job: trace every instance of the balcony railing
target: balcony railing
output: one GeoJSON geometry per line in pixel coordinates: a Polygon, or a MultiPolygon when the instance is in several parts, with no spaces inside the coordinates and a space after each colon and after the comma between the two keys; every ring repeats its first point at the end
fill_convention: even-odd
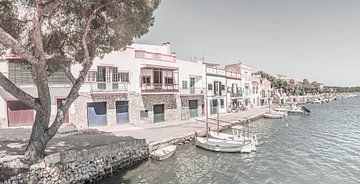
{"type": "Polygon", "coordinates": [[[176,56],[174,55],[170,55],[158,53],[147,52],[142,50],[136,50],[135,53],[135,58],[142,59],[146,59],[162,61],[171,62],[176,62],[176,56]]]}
{"type": "Polygon", "coordinates": [[[185,89],[180,89],[180,94],[183,95],[201,95],[205,94],[206,90],[205,88],[189,88],[185,89]]]}
{"type": "Polygon", "coordinates": [[[174,84],[156,83],[144,83],[146,84],[141,84],[141,91],[146,93],[147,92],[179,92],[178,84],[174,84]]]}
{"type": "Polygon", "coordinates": [[[242,94],[244,93],[240,92],[235,93],[237,92],[233,93],[230,93],[230,97],[241,97],[244,95],[242,94]]]}
{"type": "Polygon", "coordinates": [[[92,82],[94,83],[90,83],[90,91],[93,92],[112,92],[127,91],[128,87],[128,83],[120,82],[92,82]]]}

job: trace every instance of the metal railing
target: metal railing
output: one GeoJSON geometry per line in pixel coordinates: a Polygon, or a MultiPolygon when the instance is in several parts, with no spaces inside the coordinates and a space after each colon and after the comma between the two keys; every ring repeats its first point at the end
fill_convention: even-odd
{"type": "Polygon", "coordinates": [[[156,83],[143,83],[145,84],[141,84],[141,91],[144,92],[179,92],[179,89],[178,84],[174,84],[156,83]]]}
{"type": "Polygon", "coordinates": [[[206,90],[206,88],[193,88],[192,87],[188,88],[184,89],[185,88],[180,89],[180,94],[187,95],[200,95],[205,94],[206,90]]]}
{"type": "Polygon", "coordinates": [[[128,83],[122,82],[92,82],[94,83],[90,83],[90,91],[93,92],[105,92],[122,91],[127,91],[128,87],[128,83]]]}
{"type": "Polygon", "coordinates": [[[158,53],[147,52],[142,50],[136,50],[135,53],[135,58],[142,59],[146,59],[162,61],[173,62],[177,61],[176,60],[176,56],[174,55],[170,55],[158,53]]]}
{"type": "Polygon", "coordinates": [[[241,97],[244,95],[242,94],[244,93],[240,92],[235,93],[237,92],[233,93],[230,93],[230,97],[241,97]]]}

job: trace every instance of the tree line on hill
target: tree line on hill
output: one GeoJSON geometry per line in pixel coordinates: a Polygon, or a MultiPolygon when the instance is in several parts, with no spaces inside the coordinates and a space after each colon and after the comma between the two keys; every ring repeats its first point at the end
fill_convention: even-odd
{"type": "Polygon", "coordinates": [[[291,79],[288,81],[283,80],[278,78],[263,71],[259,71],[254,74],[259,75],[263,78],[265,78],[271,82],[272,88],[279,89],[290,95],[304,95],[308,93],[321,93],[326,91],[324,90],[319,89],[321,88],[316,87],[307,79],[303,79],[302,81],[298,82],[293,79],[291,79]]]}

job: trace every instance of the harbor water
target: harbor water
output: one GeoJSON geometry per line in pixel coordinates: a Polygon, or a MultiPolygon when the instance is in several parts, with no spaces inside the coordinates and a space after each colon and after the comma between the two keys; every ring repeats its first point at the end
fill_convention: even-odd
{"type": "Polygon", "coordinates": [[[258,127],[258,133],[259,145],[256,152],[251,154],[221,153],[211,152],[198,148],[193,144],[179,146],[174,156],[167,160],[160,162],[150,160],[133,169],[110,176],[98,182],[102,184],[139,183],[160,184],[173,183],[185,184],[198,183],[216,183],[220,184],[241,183],[322,183],[330,184],[347,183],[360,183],[360,97],[355,97],[322,104],[306,105],[311,111],[311,115],[290,115],[284,119],[274,120],[259,119],[251,124],[258,127]]]}

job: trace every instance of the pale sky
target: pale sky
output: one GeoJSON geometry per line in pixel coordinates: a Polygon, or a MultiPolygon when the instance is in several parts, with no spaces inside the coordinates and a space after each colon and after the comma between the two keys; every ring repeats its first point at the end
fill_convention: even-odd
{"type": "Polygon", "coordinates": [[[146,35],[135,41],[136,43],[159,44],[165,41],[170,41],[178,58],[188,60],[192,57],[201,58],[204,54],[205,60],[222,64],[241,62],[253,66],[255,71],[262,70],[272,74],[284,74],[295,79],[300,80],[307,78],[312,81],[320,81],[328,85],[353,86],[360,86],[360,0],[163,0],[155,13],[155,24],[146,35]]]}

